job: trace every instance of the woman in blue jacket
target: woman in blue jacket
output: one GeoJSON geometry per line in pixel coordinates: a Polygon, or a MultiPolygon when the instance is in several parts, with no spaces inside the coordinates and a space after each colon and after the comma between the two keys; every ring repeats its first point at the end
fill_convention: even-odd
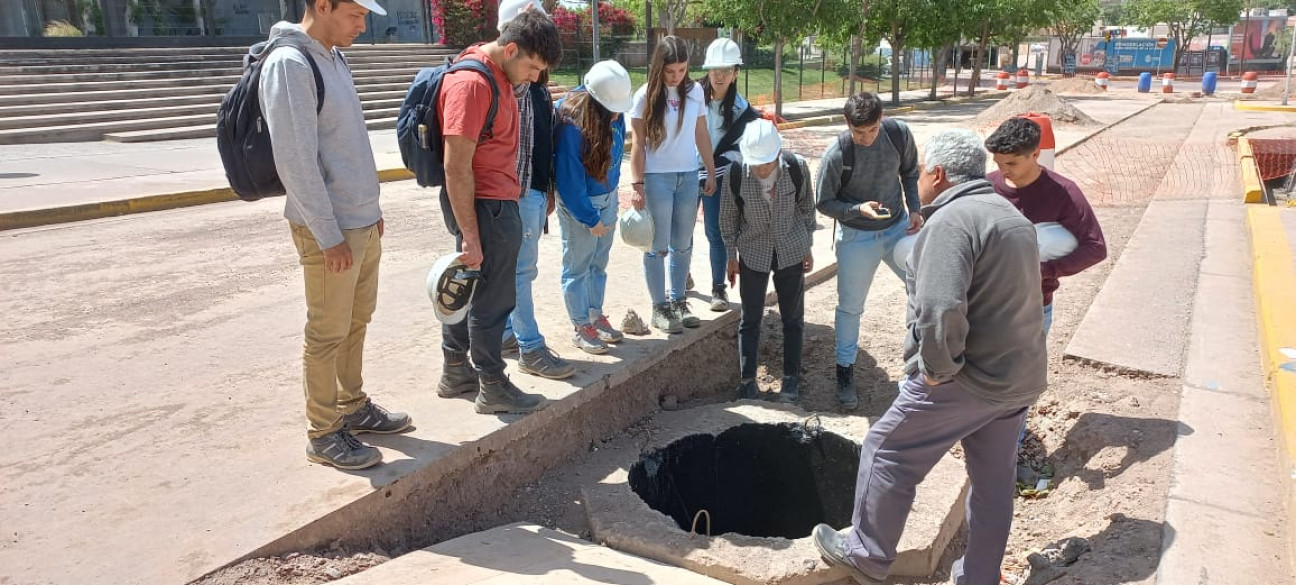
{"type": "Polygon", "coordinates": [[[613,328],[602,310],[607,280],[606,268],[613,242],[618,206],[617,190],[626,132],[623,114],[632,108],[631,81],[628,72],[617,62],[609,60],[595,64],[585,77],[585,84],[572,91],[558,105],[559,119],[555,156],[556,181],[559,198],[558,212],[562,234],[563,254],[561,281],[566,309],[575,329],[573,343],[588,354],[607,353],[609,344],[623,340],[622,333],[613,328]]]}
{"type": "Polygon", "coordinates": [[[726,274],[727,254],[720,227],[720,203],[724,177],[731,163],[741,161],[738,144],[748,122],[756,119],[760,116],[739,93],[736,84],[738,70],[742,63],[739,46],[729,38],[719,38],[708,46],[703,67],[708,73],[701,81],[706,107],[707,128],[714,154],[714,165],[716,172],[716,196],[699,198],[704,214],[705,233],[709,243],[712,286],[711,311],[721,312],[729,310],[725,280],[726,274]]]}

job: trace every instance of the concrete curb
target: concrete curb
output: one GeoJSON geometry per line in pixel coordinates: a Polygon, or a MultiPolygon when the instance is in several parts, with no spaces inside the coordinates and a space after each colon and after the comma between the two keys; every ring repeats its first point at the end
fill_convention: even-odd
{"type": "MultiPolygon", "coordinates": [[[[1296,289],[1296,271],[1293,264],[1291,243],[1286,236],[1281,215],[1285,209],[1263,205],[1248,206],[1247,224],[1249,229],[1253,262],[1254,290],[1260,336],[1264,378],[1269,386],[1276,423],[1275,427],[1282,440],[1285,458],[1289,507],[1296,499],[1292,484],[1296,482],[1296,372],[1282,367],[1296,360],[1283,354],[1283,349],[1296,348],[1296,303],[1292,302],[1291,292],[1296,289]]],[[[1296,527],[1288,529],[1296,536],[1296,527]]]]}
{"type": "Polygon", "coordinates": [[[1246,103],[1240,100],[1236,100],[1233,107],[1237,110],[1246,111],[1271,112],[1279,112],[1296,113],[1296,105],[1283,106],[1281,105],[1271,105],[1246,103]]]}
{"type": "Polygon", "coordinates": [[[1238,154],[1238,159],[1245,203],[1263,203],[1265,191],[1250,142],[1247,138],[1243,137],[1237,140],[1238,154]]]}

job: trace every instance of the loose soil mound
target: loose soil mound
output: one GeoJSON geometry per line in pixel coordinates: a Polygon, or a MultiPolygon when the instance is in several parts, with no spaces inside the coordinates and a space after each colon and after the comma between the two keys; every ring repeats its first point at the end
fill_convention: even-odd
{"type": "Polygon", "coordinates": [[[1106,93],[1103,89],[1098,86],[1094,80],[1086,78],[1076,78],[1061,79],[1048,84],[1047,89],[1058,94],[1102,94],[1106,93]]]}
{"type": "MultiPolygon", "coordinates": [[[[1251,99],[1272,100],[1280,100],[1284,91],[1285,85],[1285,81],[1281,80],[1277,82],[1269,84],[1262,89],[1258,89],[1255,93],[1251,94],[1251,99]]],[[[1296,83],[1293,83],[1293,89],[1296,89],[1296,83]]]]}
{"type": "Polygon", "coordinates": [[[996,125],[1006,119],[1032,112],[1045,114],[1052,118],[1054,124],[1072,124],[1086,126],[1098,125],[1098,122],[1048,89],[1038,86],[1031,86],[1014,93],[980,114],[974,120],[975,124],[981,126],[996,125]]]}

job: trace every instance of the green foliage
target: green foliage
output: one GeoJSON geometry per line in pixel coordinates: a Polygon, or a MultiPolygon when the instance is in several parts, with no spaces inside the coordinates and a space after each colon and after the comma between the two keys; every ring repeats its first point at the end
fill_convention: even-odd
{"type": "Polygon", "coordinates": [[[50,21],[46,26],[43,32],[43,36],[48,37],[81,37],[85,34],[74,25],[66,21],[50,21]]]}
{"type": "MultiPolygon", "coordinates": [[[[887,76],[890,61],[889,57],[875,53],[871,53],[860,58],[857,68],[856,75],[868,79],[880,79],[887,76]]],[[[838,75],[844,77],[848,75],[849,63],[844,63],[837,68],[838,75]]]]}
{"type": "Polygon", "coordinates": [[[1243,7],[1242,0],[1131,0],[1126,6],[1128,20],[1138,26],[1149,28],[1163,22],[1170,30],[1170,37],[1175,40],[1175,51],[1174,62],[1178,63],[1188,41],[1208,31],[1214,26],[1228,26],[1236,22],[1243,7]]]}
{"type": "Polygon", "coordinates": [[[1070,54],[1075,52],[1082,37],[1091,30],[1096,20],[1101,17],[1102,10],[1098,0],[1076,0],[1072,2],[1055,1],[1046,7],[1046,17],[1050,24],[1050,30],[1054,36],[1058,38],[1064,54],[1070,54]]]}

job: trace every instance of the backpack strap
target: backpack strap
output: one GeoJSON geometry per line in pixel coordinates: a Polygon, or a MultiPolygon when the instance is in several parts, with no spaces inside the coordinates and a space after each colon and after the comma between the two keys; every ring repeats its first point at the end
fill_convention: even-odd
{"type": "MultiPolygon", "coordinates": [[[[281,47],[290,47],[296,50],[305,58],[311,69],[315,81],[317,102],[316,111],[317,115],[322,111],[325,93],[324,83],[321,72],[316,61],[310,53],[309,49],[301,44],[285,38],[280,38],[268,43],[262,57],[257,60],[258,73],[259,77],[259,69],[273,51],[281,47]]],[[[340,54],[335,49],[335,54],[340,54]]]]}
{"type": "Polygon", "coordinates": [[[499,95],[500,91],[493,74],[488,65],[482,61],[475,59],[467,59],[461,58],[450,65],[445,74],[447,75],[455,71],[468,70],[476,71],[487,80],[491,88],[491,99],[479,140],[479,144],[493,137],[493,128],[498,109],[499,95]]]}
{"type": "Polygon", "coordinates": [[[798,202],[801,201],[803,192],[802,189],[804,182],[804,174],[800,163],[795,154],[785,149],[781,151],[782,160],[788,168],[789,175],[794,185],[795,193],[795,197],[798,202]]]}
{"type": "Polygon", "coordinates": [[[731,192],[740,211],[742,210],[743,202],[741,195],[741,182],[743,175],[743,167],[741,162],[735,161],[730,163],[725,178],[729,185],[731,192]]]}
{"type": "Polygon", "coordinates": [[[908,146],[907,141],[907,134],[901,126],[899,122],[890,118],[883,118],[882,123],[882,127],[887,134],[892,144],[896,149],[902,158],[908,146]]]}
{"type": "Polygon", "coordinates": [[[835,196],[839,199],[842,192],[851,179],[853,172],[853,165],[855,160],[854,143],[849,130],[846,130],[838,135],[838,141],[839,149],[842,155],[842,168],[838,192],[835,196]]]}

